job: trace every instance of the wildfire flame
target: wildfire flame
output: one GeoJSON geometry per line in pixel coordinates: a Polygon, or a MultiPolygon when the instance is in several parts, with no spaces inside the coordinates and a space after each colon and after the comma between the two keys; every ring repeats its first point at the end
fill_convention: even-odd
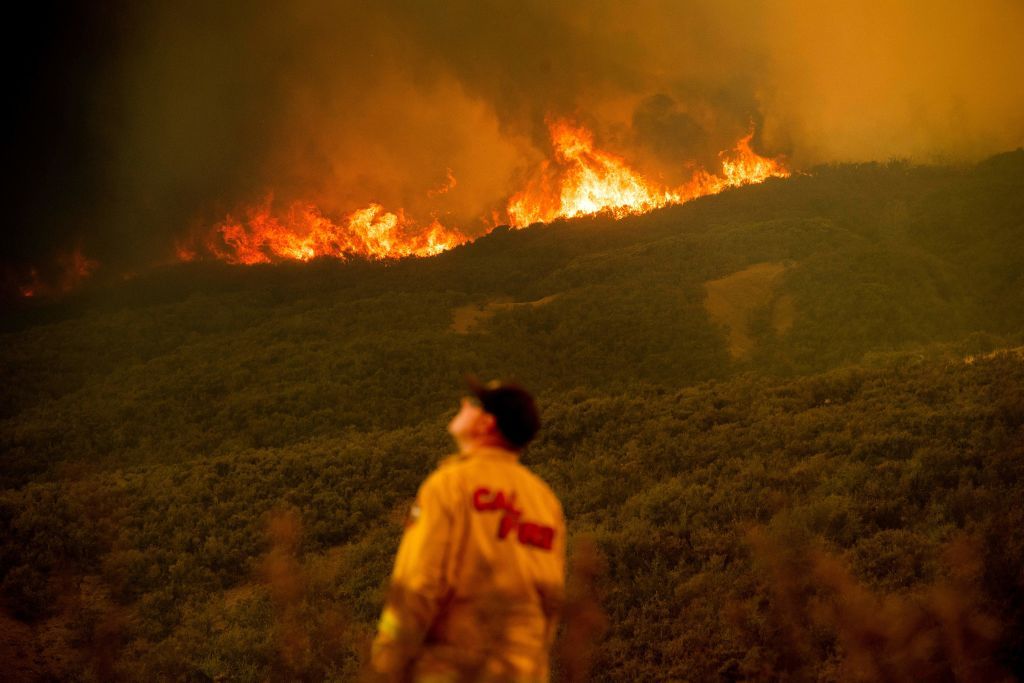
{"type": "Polygon", "coordinates": [[[740,139],[733,151],[720,153],[722,175],[714,175],[702,170],[695,172],[689,181],[675,188],[660,187],[646,180],[621,157],[595,148],[592,132],[566,120],[554,120],[548,123],[556,159],[543,162],[524,189],[511,197],[506,210],[510,225],[522,227],[535,223],[607,212],[617,218],[646,212],[671,204],[676,204],[721,191],[730,187],[761,182],[770,177],[785,177],[791,174],[778,161],[760,156],[749,147],[753,132],[740,139]]]}
{"type": "Polygon", "coordinates": [[[386,258],[434,255],[463,243],[469,239],[459,231],[448,229],[435,219],[428,225],[422,226],[407,218],[401,208],[396,212],[386,211],[380,204],[371,204],[348,215],[344,221],[336,222],[324,215],[315,204],[295,201],[280,217],[272,211],[272,198],[268,197],[262,204],[245,210],[242,219],[229,216],[197,247],[194,242],[178,243],[177,252],[181,260],[194,260],[201,250],[229,263],[250,265],[289,259],[305,261],[320,257],[346,258],[355,255],[373,258],[386,258]]]}
{"type": "MultiPolygon", "coordinates": [[[[721,171],[716,175],[700,169],[688,181],[676,187],[664,187],[645,178],[622,157],[597,148],[591,131],[563,118],[548,122],[554,155],[536,169],[522,190],[510,196],[506,208],[507,224],[516,227],[602,212],[618,218],[684,202],[733,187],[791,175],[778,159],[762,157],[751,149],[752,132],[739,140],[733,150],[720,153],[721,171]]],[[[465,233],[442,225],[436,217],[423,224],[406,215],[402,208],[392,212],[373,202],[337,220],[324,214],[314,203],[293,202],[282,211],[275,208],[272,195],[262,201],[226,218],[201,234],[196,233],[176,243],[176,256],[182,262],[210,256],[233,264],[252,264],[291,260],[307,261],[321,257],[347,258],[355,255],[373,259],[432,256],[470,241],[465,233]]],[[[100,265],[77,249],[59,255],[44,275],[32,267],[17,288],[23,297],[49,297],[67,293],[78,287],[100,265]]],[[[442,184],[425,191],[430,199],[449,193],[459,185],[450,167],[442,184]]],[[[502,217],[493,211],[490,225],[498,225],[502,217]]]]}
{"type": "MultiPolygon", "coordinates": [[[[695,172],[689,181],[677,187],[663,187],[644,178],[621,157],[596,147],[592,132],[563,118],[548,122],[555,156],[539,165],[523,189],[510,197],[506,209],[507,223],[514,227],[604,212],[618,218],[684,202],[732,187],[790,175],[778,160],[759,156],[750,147],[753,132],[738,141],[734,149],[720,154],[721,170],[718,175],[702,170],[695,172]]],[[[242,210],[239,217],[230,215],[203,236],[177,244],[178,259],[188,261],[207,255],[234,264],[266,263],[288,259],[306,261],[320,257],[346,258],[355,255],[371,258],[389,258],[434,255],[467,242],[470,238],[459,230],[447,228],[435,218],[425,226],[408,217],[403,210],[389,211],[374,202],[336,222],[310,202],[294,202],[282,212],[275,211],[271,195],[260,204],[242,210]]],[[[425,193],[433,199],[452,190],[458,185],[451,169],[447,169],[445,182],[425,193]]],[[[500,215],[492,215],[492,226],[502,222],[500,215]]]]}
{"type": "Polygon", "coordinates": [[[19,292],[24,298],[48,298],[66,294],[78,288],[99,266],[98,262],[86,256],[77,246],[73,251],[60,253],[54,259],[54,266],[48,276],[44,276],[34,267],[29,269],[27,281],[17,287],[19,292]]]}

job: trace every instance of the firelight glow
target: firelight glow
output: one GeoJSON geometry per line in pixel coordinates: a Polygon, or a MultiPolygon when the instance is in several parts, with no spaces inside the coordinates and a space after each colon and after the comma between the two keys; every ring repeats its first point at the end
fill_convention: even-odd
{"type": "Polygon", "coordinates": [[[732,187],[761,182],[770,177],[786,177],[790,175],[780,161],[757,155],[750,147],[753,132],[739,140],[732,151],[720,153],[722,168],[721,175],[714,175],[702,170],[696,172],[689,181],[675,188],[666,188],[647,181],[621,157],[595,148],[593,136],[589,130],[565,120],[557,120],[548,124],[556,158],[543,162],[523,190],[512,196],[507,209],[510,225],[522,227],[538,222],[548,222],[560,218],[570,218],[606,212],[617,218],[644,213],[667,205],[682,203],[732,187]]]}
{"type": "Polygon", "coordinates": [[[28,280],[17,287],[20,295],[25,298],[51,298],[66,294],[78,288],[98,267],[99,263],[85,255],[79,246],[68,252],[59,253],[55,259],[54,267],[57,273],[49,278],[43,278],[35,267],[30,269],[28,280]]]}
{"type": "Polygon", "coordinates": [[[379,204],[371,204],[348,215],[344,221],[336,222],[327,217],[313,203],[293,202],[280,217],[272,211],[272,197],[267,197],[261,204],[246,209],[242,219],[229,216],[212,230],[198,247],[193,242],[179,243],[177,250],[179,258],[186,261],[194,260],[202,251],[228,263],[249,265],[284,260],[308,261],[320,257],[346,258],[355,255],[376,259],[434,255],[468,241],[468,237],[459,231],[447,228],[435,219],[423,226],[406,217],[403,210],[387,211],[379,204]]]}
{"type": "MultiPolygon", "coordinates": [[[[752,133],[739,140],[733,150],[720,153],[721,171],[718,175],[699,169],[687,182],[676,187],[662,187],[644,178],[624,158],[596,147],[592,131],[563,118],[548,122],[554,155],[536,168],[523,189],[513,194],[507,202],[507,224],[518,229],[534,223],[605,213],[617,219],[684,202],[729,188],[790,175],[779,160],[760,156],[750,148],[752,133]]],[[[321,257],[347,258],[353,256],[375,259],[432,256],[471,240],[462,231],[444,226],[436,217],[424,224],[409,217],[402,208],[391,212],[374,202],[337,222],[324,214],[314,203],[293,202],[281,213],[276,212],[270,195],[259,204],[243,209],[239,216],[229,215],[205,235],[177,244],[178,259],[188,261],[207,256],[234,264],[253,264],[289,260],[307,261],[321,257]]],[[[429,198],[455,189],[457,181],[449,168],[444,186],[427,191],[429,198]]],[[[501,219],[489,221],[494,226],[501,219]]]]}

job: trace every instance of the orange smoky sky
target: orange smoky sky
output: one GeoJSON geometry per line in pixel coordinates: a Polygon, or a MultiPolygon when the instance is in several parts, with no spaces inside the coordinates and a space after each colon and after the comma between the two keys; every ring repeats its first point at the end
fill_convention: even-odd
{"type": "Polygon", "coordinates": [[[752,146],[762,155],[784,155],[794,171],[821,163],[906,158],[922,162],[971,160],[1024,145],[1024,59],[1024,4],[1016,0],[905,2],[819,2],[726,0],[611,2],[482,1],[361,3],[297,0],[291,2],[125,3],[99,10],[84,2],[61,18],[44,11],[15,29],[34,42],[22,56],[16,162],[29,170],[9,190],[17,210],[5,263],[27,263],[79,244],[91,258],[128,268],[158,261],[172,251],[175,237],[264,199],[311,202],[328,215],[340,215],[374,203],[427,223],[436,219],[471,236],[484,233],[536,166],[552,154],[546,121],[566,117],[592,130],[599,144],[665,185],[679,183],[753,130],[752,146]]]}

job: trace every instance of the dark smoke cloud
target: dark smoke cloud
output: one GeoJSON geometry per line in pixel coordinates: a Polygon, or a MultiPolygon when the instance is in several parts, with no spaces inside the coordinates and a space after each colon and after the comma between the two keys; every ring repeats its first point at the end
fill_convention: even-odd
{"type": "Polygon", "coordinates": [[[474,1],[357,3],[299,0],[291,2],[98,3],[45,5],[24,23],[7,29],[22,38],[7,56],[8,72],[16,76],[13,165],[20,179],[8,187],[13,213],[2,261],[9,267],[44,261],[77,245],[111,270],[135,269],[170,258],[175,236],[273,192],[277,201],[308,200],[337,215],[374,202],[478,233],[535,164],[549,153],[545,119],[569,115],[595,129],[599,142],[665,182],[681,181],[695,166],[714,166],[718,152],[755,127],[755,147],[767,154],[784,153],[797,168],[821,162],[909,157],[922,161],[971,159],[1024,144],[1024,62],[1017,53],[1024,36],[1024,6],[1017,0],[866,3],[720,0],[609,2],[474,1]],[[442,194],[450,170],[458,184],[442,194]]]}

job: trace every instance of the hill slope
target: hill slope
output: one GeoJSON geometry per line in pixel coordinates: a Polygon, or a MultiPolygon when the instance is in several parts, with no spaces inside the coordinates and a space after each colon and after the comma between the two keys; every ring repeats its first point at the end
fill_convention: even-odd
{"type": "MultiPolygon", "coordinates": [[[[56,305],[10,312],[0,354],[5,389],[0,406],[3,549],[0,572],[8,612],[40,629],[63,618],[89,667],[113,667],[132,677],[226,676],[256,680],[300,663],[311,678],[342,676],[354,667],[354,644],[372,623],[399,530],[397,519],[420,479],[447,448],[442,427],[459,394],[461,373],[517,377],[539,393],[548,426],[528,458],[565,501],[575,538],[594,537],[607,565],[598,583],[610,622],[598,659],[605,678],[735,678],[834,673],[846,663],[857,626],[841,619],[811,624],[807,595],[842,601],[855,593],[821,562],[813,583],[789,589],[771,573],[824,553],[843,562],[868,591],[900,596],[900,614],[930,614],[939,593],[955,581],[965,601],[954,603],[963,624],[1000,623],[999,636],[982,628],[969,655],[983,660],[994,649],[1001,667],[1020,673],[1021,595],[1021,548],[1022,362],[1017,354],[996,354],[966,365],[962,358],[1024,343],[1024,152],[1014,152],[969,168],[917,168],[899,164],[833,167],[621,221],[597,218],[493,234],[436,258],[388,263],[336,262],[245,268],[198,264],[152,272],[127,285],[94,289],[56,305]],[[296,661],[278,639],[283,608],[261,572],[266,516],[283,506],[297,511],[304,538],[291,566],[308,586],[300,601],[311,649],[296,661]],[[968,575],[941,559],[950,547],[971,547],[980,569],[968,575]]],[[[874,634],[889,650],[868,655],[900,659],[899,634],[874,634]]],[[[928,656],[940,665],[953,655],[939,647],[928,656]]],[[[938,642],[949,635],[921,628],[938,642]]]]}

